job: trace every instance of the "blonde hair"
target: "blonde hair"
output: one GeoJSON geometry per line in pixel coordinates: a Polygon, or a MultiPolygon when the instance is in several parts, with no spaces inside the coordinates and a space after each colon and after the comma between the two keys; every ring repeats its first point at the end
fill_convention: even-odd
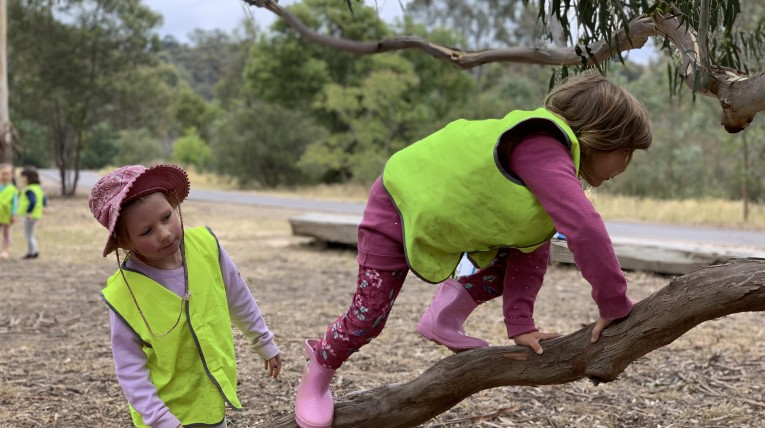
{"type": "Polygon", "coordinates": [[[608,80],[595,70],[588,70],[580,74],[568,78],[553,88],[544,101],[545,108],[562,118],[571,128],[579,141],[582,158],[580,169],[581,175],[586,178],[590,169],[589,159],[593,152],[611,152],[627,148],[631,151],[625,162],[631,162],[633,150],[650,148],[652,140],[651,128],[647,112],[637,99],[621,87],[608,80]]]}

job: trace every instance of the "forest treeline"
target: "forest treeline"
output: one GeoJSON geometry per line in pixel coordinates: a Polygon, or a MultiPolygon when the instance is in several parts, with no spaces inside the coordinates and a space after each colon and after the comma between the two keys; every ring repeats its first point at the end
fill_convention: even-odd
{"type": "MultiPolygon", "coordinates": [[[[246,18],[234,32],[194,30],[185,41],[157,34],[162,18],[138,0],[9,0],[9,83],[11,119],[16,129],[14,163],[67,170],[96,169],[120,164],[171,162],[232,178],[245,189],[346,182],[370,183],[379,175],[388,156],[458,118],[478,119],[502,117],[511,109],[535,109],[541,105],[556,68],[519,64],[492,64],[464,72],[416,51],[364,56],[343,53],[303,41],[282,21],[262,29],[246,18]]],[[[603,186],[605,192],[659,198],[715,198],[765,200],[765,127],[759,119],[743,133],[730,135],[721,127],[715,99],[697,98],[688,90],[670,95],[669,69],[672,59],[658,55],[646,63],[613,61],[608,67],[608,77],[632,91],[649,110],[653,125],[654,144],[647,153],[638,153],[627,173],[603,186]]],[[[353,3],[353,14],[339,0],[304,0],[288,8],[313,29],[350,39],[369,40],[411,33],[445,45],[465,47],[532,46],[541,43],[537,11],[518,2],[471,0],[462,3],[482,3],[472,17],[450,12],[448,0],[413,0],[409,5],[407,17],[391,24],[381,20],[374,9],[353,3]]],[[[761,7],[753,6],[741,15],[754,22],[763,17],[761,7]]],[[[76,179],[62,185],[62,194],[74,194],[76,179]]]]}

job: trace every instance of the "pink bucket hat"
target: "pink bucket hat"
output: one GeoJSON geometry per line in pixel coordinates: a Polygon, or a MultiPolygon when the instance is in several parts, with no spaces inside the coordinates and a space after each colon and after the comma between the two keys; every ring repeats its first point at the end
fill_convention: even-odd
{"type": "Polygon", "coordinates": [[[122,205],[129,201],[151,193],[158,192],[176,195],[180,204],[189,194],[190,184],[187,174],[184,170],[174,165],[160,165],[147,168],[141,165],[130,165],[116,169],[100,179],[92,189],[88,203],[95,218],[108,230],[109,234],[103,253],[104,257],[116,249],[115,229],[122,205]]]}

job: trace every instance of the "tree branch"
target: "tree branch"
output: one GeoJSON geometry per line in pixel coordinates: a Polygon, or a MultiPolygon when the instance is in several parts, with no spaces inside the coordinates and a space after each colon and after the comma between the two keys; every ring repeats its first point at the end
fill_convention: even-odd
{"type": "MultiPolygon", "coordinates": [[[[722,109],[721,123],[729,133],[735,133],[743,130],[751,123],[757,113],[765,109],[765,73],[761,72],[749,77],[743,72],[729,68],[716,66],[709,66],[710,79],[706,79],[706,86],[696,87],[697,93],[718,98],[722,109]]],[[[702,53],[694,31],[681,25],[678,19],[667,14],[662,16],[657,14],[654,18],[655,26],[658,31],[669,39],[676,48],[681,59],[680,74],[687,86],[693,89],[699,79],[697,73],[701,67],[702,53]]]]}
{"type": "MultiPolygon", "coordinates": [[[[242,0],[247,4],[267,9],[282,18],[297,32],[308,41],[326,46],[338,50],[358,54],[373,54],[408,49],[418,49],[438,59],[448,61],[462,69],[468,69],[492,62],[510,62],[552,65],[578,65],[584,62],[589,65],[594,64],[586,54],[584,58],[576,53],[575,48],[501,48],[472,51],[468,51],[436,44],[417,36],[402,36],[370,42],[364,42],[329,36],[318,33],[307,27],[294,15],[280,6],[273,0],[242,0]]],[[[597,42],[590,46],[590,51],[598,64],[612,57],[615,52],[642,48],[650,36],[660,35],[653,26],[651,19],[643,17],[630,23],[630,39],[622,29],[612,37],[612,47],[603,41],[597,42]]],[[[586,46],[579,46],[585,52],[586,46]]]]}
{"type": "MultiPolygon", "coordinates": [[[[629,316],[609,326],[596,344],[589,343],[591,325],[567,336],[545,342],[545,354],[537,355],[527,348],[516,346],[496,346],[459,353],[441,360],[418,377],[408,382],[381,386],[336,398],[334,427],[410,427],[424,422],[454,406],[467,397],[485,389],[513,385],[526,386],[563,384],[587,377],[596,383],[613,381],[632,363],[647,353],[667,345],[700,323],[735,313],[751,311],[765,311],[765,259],[742,259],[696,271],[672,280],[668,285],[637,304],[629,316]]],[[[295,427],[294,414],[287,414],[264,425],[268,427],[295,427]]]]}
{"type": "Polygon", "coordinates": [[[324,35],[316,32],[304,25],[297,17],[278,5],[276,0],[242,0],[247,4],[267,9],[285,20],[294,30],[308,41],[342,51],[359,54],[373,54],[408,49],[417,49],[437,59],[450,62],[458,68],[467,69],[494,62],[510,62],[559,66],[564,65],[597,65],[614,56],[616,52],[642,48],[650,37],[665,36],[676,46],[682,61],[680,74],[687,86],[702,95],[713,96],[720,100],[722,111],[721,123],[728,132],[734,133],[745,129],[752,121],[756,113],[765,109],[765,79],[762,73],[750,77],[741,71],[709,65],[709,79],[698,75],[704,61],[709,62],[709,58],[704,56],[694,30],[681,24],[677,18],[667,14],[656,13],[648,17],[642,16],[629,23],[629,38],[623,29],[612,35],[610,45],[602,40],[587,46],[559,48],[521,48],[513,47],[468,51],[436,44],[417,36],[403,36],[369,42],[358,41],[324,35]]]}

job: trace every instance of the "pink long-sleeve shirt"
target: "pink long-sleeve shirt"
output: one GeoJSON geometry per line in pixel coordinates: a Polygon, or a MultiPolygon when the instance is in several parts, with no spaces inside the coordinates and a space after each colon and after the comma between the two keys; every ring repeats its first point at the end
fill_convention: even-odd
{"type": "MultiPolygon", "coordinates": [[[[513,151],[509,163],[510,169],[529,189],[538,199],[555,224],[557,230],[566,236],[568,245],[583,276],[591,284],[592,296],[602,318],[611,320],[627,316],[634,305],[627,295],[627,283],[617,259],[603,221],[586,196],[578,179],[568,149],[549,134],[540,133],[527,136],[513,151]]],[[[505,283],[503,309],[509,338],[537,330],[533,319],[534,303],[545,273],[550,245],[548,243],[531,253],[512,252],[506,263],[508,271],[514,272],[510,279],[511,283],[505,283]]]]}
{"type": "Polygon", "coordinates": [[[627,282],[614,251],[613,246],[603,221],[586,195],[576,174],[568,149],[557,140],[548,134],[534,134],[523,141],[514,150],[510,160],[510,167],[527,186],[540,202],[555,224],[557,231],[566,236],[568,246],[583,276],[592,286],[592,296],[598,307],[601,318],[612,320],[627,316],[634,305],[627,295],[627,282]]]}
{"type": "MultiPolygon", "coordinates": [[[[111,339],[116,375],[129,403],[142,415],[144,423],[155,428],[177,428],[180,423],[160,398],[150,379],[146,356],[143,351],[140,338],[110,309],[111,339]]],[[[237,267],[223,248],[219,246],[221,271],[226,290],[228,306],[232,321],[249,339],[255,352],[265,361],[279,354],[279,350],[274,342],[274,335],[269,329],[264,320],[254,297],[239,272],[237,267]]],[[[184,294],[184,275],[183,268],[168,270],[157,269],[147,265],[136,258],[132,258],[127,262],[127,266],[143,273],[179,296],[184,294]]]]}

